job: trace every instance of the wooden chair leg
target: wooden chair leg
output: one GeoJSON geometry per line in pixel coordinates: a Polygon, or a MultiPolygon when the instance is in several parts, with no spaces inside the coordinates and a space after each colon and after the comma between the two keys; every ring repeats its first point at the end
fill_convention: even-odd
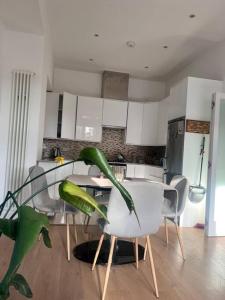
{"type": "Polygon", "coordinates": [[[75,213],[73,216],[74,233],[75,241],[76,245],[78,241],[78,237],[76,224],[75,213]]]}
{"type": "Polygon", "coordinates": [[[146,260],[147,252],[147,241],[146,241],[144,253],[143,260],[145,261],[146,260]]]}
{"type": "Polygon", "coordinates": [[[168,219],[164,218],[165,229],[166,241],[166,245],[168,245],[168,240],[169,242],[168,237],[168,231],[167,220],[168,219]]]}
{"type": "Polygon", "coordinates": [[[180,232],[177,224],[175,222],[176,231],[180,247],[183,259],[184,261],[186,259],[184,253],[184,249],[182,239],[180,235],[180,232]]]}
{"type": "Polygon", "coordinates": [[[138,245],[138,238],[135,238],[135,252],[136,266],[137,270],[139,266],[139,260],[138,245]]]}
{"type": "Polygon", "coordinates": [[[98,258],[101,248],[104,238],[104,234],[102,234],[99,241],[98,248],[97,248],[94,260],[92,267],[92,272],[94,269],[98,258]]]}
{"type": "Polygon", "coordinates": [[[87,230],[89,225],[90,219],[92,217],[88,216],[86,226],[85,224],[85,228],[84,232],[87,233],[87,230]]]}
{"type": "Polygon", "coordinates": [[[103,292],[102,296],[102,300],[105,300],[106,292],[108,283],[109,275],[111,267],[112,261],[113,252],[116,238],[117,237],[113,236],[112,235],[111,244],[108,260],[107,269],[105,279],[103,292]]]}
{"type": "Polygon", "coordinates": [[[70,260],[70,235],[69,220],[69,214],[66,214],[66,224],[67,240],[67,258],[69,262],[70,260]]]}
{"type": "Polygon", "coordinates": [[[159,294],[158,289],[156,276],[154,262],[152,252],[150,238],[151,237],[147,236],[147,241],[149,256],[150,260],[151,268],[153,279],[156,295],[157,298],[159,298],[159,294]]]}

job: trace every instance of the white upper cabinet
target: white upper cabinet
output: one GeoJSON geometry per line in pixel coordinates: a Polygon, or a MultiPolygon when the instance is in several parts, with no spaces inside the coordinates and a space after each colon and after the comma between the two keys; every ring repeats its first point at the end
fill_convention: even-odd
{"type": "Polygon", "coordinates": [[[51,92],[47,92],[46,97],[46,105],[45,120],[45,124],[44,137],[47,138],[57,138],[57,127],[58,119],[59,99],[59,93],[51,92]]]}
{"type": "Polygon", "coordinates": [[[152,146],[158,145],[157,144],[157,137],[158,131],[157,133],[158,127],[158,121],[159,103],[157,102],[146,102],[148,103],[144,103],[143,117],[142,130],[142,136],[141,145],[152,146]]]}
{"type": "Polygon", "coordinates": [[[128,107],[127,127],[126,136],[126,144],[139,145],[141,145],[142,141],[142,131],[143,111],[144,105],[143,103],[133,102],[129,102],[128,107]]]}
{"type": "Polygon", "coordinates": [[[77,96],[64,92],[63,95],[62,117],[61,134],[61,138],[74,139],[75,139],[76,116],[77,100],[77,96]]]}
{"type": "Polygon", "coordinates": [[[128,111],[127,130],[126,139],[126,143],[134,145],[153,146],[157,145],[158,123],[159,102],[137,103],[139,102],[129,102],[128,111]]]}
{"type": "Polygon", "coordinates": [[[128,103],[127,101],[115,100],[108,99],[104,99],[103,110],[103,121],[102,125],[104,126],[115,127],[120,127],[124,128],[126,127],[127,119],[127,109],[128,103]]]}
{"type": "Polygon", "coordinates": [[[89,97],[78,96],[77,112],[76,131],[76,140],[88,141],[95,142],[101,142],[102,136],[102,117],[103,103],[103,99],[99,98],[95,98],[89,97]]]}

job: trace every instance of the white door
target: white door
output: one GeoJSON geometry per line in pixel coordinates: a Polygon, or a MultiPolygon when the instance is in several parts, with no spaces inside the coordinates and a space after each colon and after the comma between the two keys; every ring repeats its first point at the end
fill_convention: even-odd
{"type": "Polygon", "coordinates": [[[102,117],[103,103],[103,99],[101,98],[97,98],[78,96],[77,114],[76,131],[76,140],[88,141],[93,142],[101,142],[102,136],[102,117]]]}
{"type": "Polygon", "coordinates": [[[225,236],[225,220],[224,216],[225,206],[225,143],[225,94],[220,93],[216,93],[213,98],[212,105],[212,114],[210,130],[210,141],[209,162],[208,179],[207,192],[206,215],[206,234],[209,236],[225,236]]]}
{"type": "Polygon", "coordinates": [[[76,117],[77,100],[77,96],[64,92],[63,95],[63,99],[62,118],[61,137],[62,138],[70,139],[74,140],[75,138],[76,117]]]}
{"type": "Polygon", "coordinates": [[[128,117],[127,121],[126,140],[126,144],[137,145],[141,145],[142,139],[142,131],[143,111],[144,103],[133,102],[129,102],[128,107],[128,117]]]}
{"type": "Polygon", "coordinates": [[[103,126],[118,127],[126,128],[127,118],[127,109],[128,103],[127,101],[115,100],[108,99],[104,99],[103,108],[103,126]]]}
{"type": "Polygon", "coordinates": [[[142,139],[141,144],[147,146],[147,145],[152,146],[156,146],[157,144],[158,124],[158,111],[159,103],[157,102],[147,102],[149,103],[144,103],[143,117],[142,132],[142,139]]]}
{"type": "Polygon", "coordinates": [[[59,93],[51,92],[47,92],[46,97],[46,105],[45,120],[45,124],[44,137],[47,138],[57,138],[57,129],[58,119],[59,99],[59,93]]]}

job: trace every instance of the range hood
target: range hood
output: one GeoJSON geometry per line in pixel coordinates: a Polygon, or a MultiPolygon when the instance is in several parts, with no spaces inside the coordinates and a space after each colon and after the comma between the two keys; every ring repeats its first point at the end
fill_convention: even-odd
{"type": "Polygon", "coordinates": [[[102,77],[102,89],[101,94],[102,98],[106,98],[124,100],[128,100],[128,93],[129,75],[128,73],[124,73],[109,71],[104,71],[102,77]]]}

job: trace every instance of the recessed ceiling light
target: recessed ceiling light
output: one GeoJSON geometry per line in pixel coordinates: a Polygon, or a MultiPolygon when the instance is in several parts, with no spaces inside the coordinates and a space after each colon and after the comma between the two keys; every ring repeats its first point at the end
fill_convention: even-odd
{"type": "Polygon", "coordinates": [[[168,46],[166,45],[163,46],[164,49],[168,49],[168,46]]]}
{"type": "Polygon", "coordinates": [[[150,66],[146,66],[143,68],[148,69],[150,68],[150,66]]]}
{"type": "Polygon", "coordinates": [[[134,48],[136,45],[135,41],[127,41],[126,44],[129,48],[134,48]]]}
{"type": "Polygon", "coordinates": [[[90,63],[91,62],[94,62],[94,59],[93,58],[89,58],[90,63]]]}
{"type": "Polygon", "coordinates": [[[195,14],[191,14],[190,13],[189,18],[195,18],[197,16],[195,14]]]}
{"type": "Polygon", "coordinates": [[[99,37],[99,34],[98,33],[94,33],[94,37],[99,37]]]}

